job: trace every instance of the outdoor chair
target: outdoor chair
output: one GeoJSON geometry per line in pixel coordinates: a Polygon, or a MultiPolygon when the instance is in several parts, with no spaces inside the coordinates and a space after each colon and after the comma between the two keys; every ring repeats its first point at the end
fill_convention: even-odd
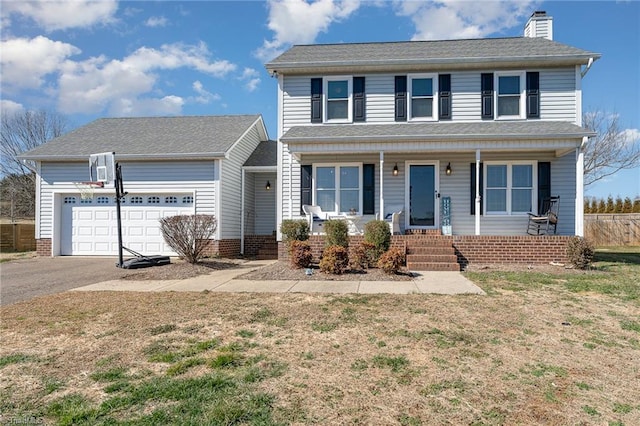
{"type": "Polygon", "coordinates": [[[307,218],[309,225],[309,230],[311,234],[318,234],[322,232],[323,228],[323,224],[327,219],[327,213],[322,211],[322,210],[319,206],[311,205],[303,205],[302,208],[307,218]]]}
{"type": "Polygon", "coordinates": [[[390,206],[385,209],[387,213],[386,212],[385,216],[381,219],[385,221],[389,224],[391,235],[397,235],[401,234],[400,223],[400,216],[403,212],[404,208],[403,206],[390,206]]]}
{"type": "Polygon", "coordinates": [[[545,235],[550,233],[552,228],[555,235],[557,231],[558,216],[559,214],[559,196],[552,196],[549,198],[544,199],[540,208],[538,214],[528,213],[529,217],[528,224],[527,233],[531,235],[545,235]]]}

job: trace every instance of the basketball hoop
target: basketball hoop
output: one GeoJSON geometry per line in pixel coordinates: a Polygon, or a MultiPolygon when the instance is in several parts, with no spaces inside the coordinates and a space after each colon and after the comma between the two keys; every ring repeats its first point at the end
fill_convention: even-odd
{"type": "Polygon", "coordinates": [[[74,184],[80,193],[81,200],[89,200],[93,199],[94,193],[95,188],[104,188],[104,182],[96,181],[90,181],[86,182],[74,182],[74,184]]]}

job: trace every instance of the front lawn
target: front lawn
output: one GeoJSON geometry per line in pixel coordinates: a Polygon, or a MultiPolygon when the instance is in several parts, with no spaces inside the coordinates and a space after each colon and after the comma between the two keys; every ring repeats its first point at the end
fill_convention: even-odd
{"type": "Polygon", "coordinates": [[[488,296],[396,295],[363,295],[73,292],[45,297],[1,308],[0,389],[0,424],[29,420],[57,424],[393,424],[404,425],[435,424],[640,424],[640,249],[631,252],[598,251],[594,271],[545,273],[493,271],[465,273],[488,292],[488,296]]]}

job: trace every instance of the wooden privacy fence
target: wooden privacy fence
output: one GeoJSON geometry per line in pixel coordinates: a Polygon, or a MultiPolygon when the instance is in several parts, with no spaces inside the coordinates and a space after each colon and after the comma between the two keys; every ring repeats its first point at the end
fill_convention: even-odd
{"type": "Polygon", "coordinates": [[[592,241],[595,246],[613,246],[640,245],[640,214],[584,214],[584,231],[585,237],[592,241]]]}
{"type": "Polygon", "coordinates": [[[0,225],[0,249],[3,251],[27,251],[36,249],[35,230],[35,225],[27,223],[4,223],[0,225]]]}

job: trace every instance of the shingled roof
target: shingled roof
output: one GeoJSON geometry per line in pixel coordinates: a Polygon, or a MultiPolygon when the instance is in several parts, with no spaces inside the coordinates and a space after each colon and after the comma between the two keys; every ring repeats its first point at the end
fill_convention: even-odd
{"type": "Polygon", "coordinates": [[[489,122],[422,122],[397,124],[355,125],[296,126],[289,129],[280,140],[284,143],[327,142],[388,141],[411,140],[467,140],[472,139],[491,140],[580,138],[586,136],[596,136],[594,133],[572,123],[559,121],[515,121],[489,122]]]}
{"type": "Polygon", "coordinates": [[[277,167],[277,142],[269,140],[260,142],[256,148],[244,164],[244,166],[251,167],[277,167]]]}
{"type": "Polygon", "coordinates": [[[20,158],[38,160],[87,159],[90,154],[102,152],[116,152],[119,159],[130,158],[221,158],[252,126],[256,126],[262,140],[266,140],[267,136],[261,115],[228,115],[223,116],[142,117],[138,118],[102,118],[52,140],[20,156],[20,158]]]}
{"type": "Polygon", "coordinates": [[[456,65],[460,67],[519,63],[550,65],[587,64],[590,58],[597,59],[602,55],[543,38],[513,37],[511,38],[494,38],[455,40],[359,43],[295,45],[288,50],[265,65],[270,72],[283,74],[311,72],[342,71],[357,69],[367,71],[384,70],[391,66],[396,70],[404,68],[410,69],[419,66],[449,66],[456,65]]]}

